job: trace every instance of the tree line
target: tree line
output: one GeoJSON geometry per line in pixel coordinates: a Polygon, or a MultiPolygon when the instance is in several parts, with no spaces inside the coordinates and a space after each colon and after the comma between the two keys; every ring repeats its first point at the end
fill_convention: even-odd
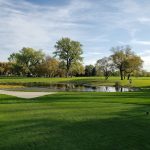
{"type": "Polygon", "coordinates": [[[8,58],[9,62],[0,62],[0,76],[26,76],[31,77],[29,76],[36,77],[61,77],[84,76],[104,76],[106,80],[111,76],[120,76],[121,80],[126,79],[126,78],[129,80],[131,76],[150,76],[150,73],[143,70],[142,71],[143,61],[140,56],[136,55],[129,46],[123,46],[113,47],[111,50],[112,54],[108,57],[104,57],[98,60],[95,65],[89,65],[83,66],[83,56],[82,58],[83,51],[81,42],[71,40],[70,38],[62,38],[57,41],[54,47],[55,51],[53,52],[53,56],[48,56],[41,50],[36,50],[32,48],[24,47],[20,51],[16,53],[12,53],[8,58]]]}

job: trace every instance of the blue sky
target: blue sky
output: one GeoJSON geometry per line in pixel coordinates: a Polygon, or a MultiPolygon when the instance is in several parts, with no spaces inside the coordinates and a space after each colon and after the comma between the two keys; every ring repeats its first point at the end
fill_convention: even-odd
{"type": "Polygon", "coordinates": [[[130,45],[135,52],[142,57],[145,62],[144,65],[144,69],[150,70],[150,10],[149,12],[150,4],[150,0],[110,0],[112,1],[104,0],[0,0],[0,61],[7,61],[7,57],[13,52],[19,51],[22,47],[32,47],[38,49],[43,49],[46,54],[51,54],[54,50],[54,45],[56,41],[62,37],[70,37],[71,39],[80,41],[83,45],[84,55],[84,64],[95,64],[96,60],[97,60],[105,56],[109,56],[111,54],[110,50],[112,46],[130,45]]]}

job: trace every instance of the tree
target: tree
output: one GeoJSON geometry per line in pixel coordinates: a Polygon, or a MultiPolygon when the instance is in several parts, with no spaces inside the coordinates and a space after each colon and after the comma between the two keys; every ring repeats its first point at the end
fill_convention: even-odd
{"type": "Polygon", "coordinates": [[[96,64],[96,69],[102,71],[104,76],[105,76],[105,80],[107,80],[114,70],[114,65],[113,65],[111,57],[105,57],[103,58],[98,60],[96,64]]]}
{"type": "Polygon", "coordinates": [[[12,67],[12,63],[6,62],[0,62],[0,75],[9,75],[13,73],[12,70],[13,72],[12,67]]]}
{"type": "Polygon", "coordinates": [[[124,76],[124,79],[127,74],[129,80],[132,72],[133,73],[135,71],[139,71],[142,67],[143,62],[141,58],[134,53],[129,46],[122,46],[120,47],[112,48],[113,54],[112,56],[111,56],[115,66],[116,66],[117,69],[119,69],[121,78],[122,81],[124,76]]]}
{"type": "Polygon", "coordinates": [[[97,71],[95,65],[92,71],[92,76],[96,76],[97,75],[97,71]]]}
{"type": "Polygon", "coordinates": [[[44,63],[42,63],[38,65],[36,70],[37,74],[37,75],[49,77],[53,77],[58,76],[59,68],[59,61],[52,57],[48,56],[47,56],[43,62],[44,63]]]}
{"type": "Polygon", "coordinates": [[[3,75],[4,73],[5,68],[4,70],[4,68],[0,66],[0,75],[3,75]]]}
{"type": "Polygon", "coordinates": [[[30,75],[35,73],[36,66],[40,64],[44,59],[44,53],[40,50],[38,50],[38,51],[32,48],[24,48],[17,53],[15,53],[11,54],[9,58],[8,58],[10,62],[12,62],[14,65],[14,67],[19,68],[21,68],[21,70],[20,74],[26,75],[30,75]]]}
{"type": "Polygon", "coordinates": [[[141,71],[136,72],[136,76],[145,77],[150,77],[150,72],[149,72],[145,70],[141,70],[141,71]]]}
{"type": "Polygon", "coordinates": [[[85,68],[85,76],[95,76],[96,75],[95,68],[93,65],[86,65],[85,68]]]}
{"type": "Polygon", "coordinates": [[[59,61],[52,57],[48,56],[47,58],[46,56],[46,70],[47,74],[51,77],[54,77],[58,75],[59,67],[59,61]]]}
{"type": "Polygon", "coordinates": [[[125,76],[124,72],[125,74],[125,68],[126,60],[127,60],[129,56],[133,55],[133,52],[132,52],[130,47],[128,46],[119,46],[121,47],[116,47],[115,49],[114,46],[111,50],[113,53],[113,55],[111,55],[112,60],[116,68],[119,69],[121,79],[122,81],[124,76],[125,76]]]}
{"type": "Polygon", "coordinates": [[[77,62],[77,63],[72,64],[72,66],[70,70],[71,75],[74,76],[82,76],[85,72],[84,65],[83,67],[82,63],[77,62]]]}
{"type": "Polygon", "coordinates": [[[132,73],[136,72],[137,70],[138,72],[142,69],[143,61],[144,60],[140,59],[142,58],[136,55],[132,55],[129,57],[128,58],[125,63],[125,72],[127,75],[127,79],[129,80],[132,73]]]}
{"type": "Polygon", "coordinates": [[[57,41],[55,46],[56,50],[54,53],[56,57],[57,55],[61,61],[63,61],[66,67],[65,70],[66,68],[66,75],[68,78],[70,70],[73,63],[80,62],[82,61],[82,57],[81,56],[83,52],[82,49],[82,44],[81,46],[80,42],[76,41],[72,41],[71,39],[67,38],[63,38],[61,39],[58,41],[57,41]]]}

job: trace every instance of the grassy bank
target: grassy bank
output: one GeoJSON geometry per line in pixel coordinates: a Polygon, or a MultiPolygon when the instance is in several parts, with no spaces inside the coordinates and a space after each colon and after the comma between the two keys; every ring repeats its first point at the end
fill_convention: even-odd
{"type": "Polygon", "coordinates": [[[68,82],[80,84],[100,85],[115,85],[115,82],[120,82],[121,85],[124,86],[143,87],[150,87],[150,78],[148,77],[132,78],[132,84],[128,83],[130,82],[126,80],[121,81],[119,77],[112,77],[107,80],[107,81],[102,77],[82,77],[64,78],[30,78],[12,77],[2,77],[0,78],[0,82],[1,86],[3,84],[20,85],[30,85],[28,86],[37,85],[46,85],[58,83],[66,83],[68,82]]]}
{"type": "Polygon", "coordinates": [[[54,150],[100,150],[98,149],[107,150],[142,150],[140,149],[149,150],[150,148],[150,141],[149,143],[150,135],[149,133],[150,129],[150,116],[145,113],[150,110],[150,92],[122,93],[67,93],[61,93],[38,98],[36,99],[26,100],[4,95],[0,95],[0,149],[5,150],[45,150],[49,149],[54,150]]]}
{"type": "MultiPolygon", "coordinates": [[[[150,114],[146,116],[146,112],[150,112],[150,93],[148,89],[140,92],[111,93],[89,92],[69,92],[63,93],[61,92],[57,94],[27,100],[5,95],[0,95],[0,149],[5,150],[45,150],[49,149],[54,150],[100,150],[98,149],[107,150],[142,150],[140,149],[149,150],[150,148],[150,143],[149,141],[150,137],[149,133],[150,127],[150,114]]],[[[65,78],[14,78],[0,78],[1,87],[11,85],[20,85],[28,83],[32,85],[34,83],[43,85],[42,84],[66,83],[68,82],[81,84],[102,85],[114,85],[116,81],[118,81],[125,86],[129,84],[127,80],[120,81],[119,77],[113,77],[106,81],[100,77],[65,78]]],[[[150,78],[132,78],[132,86],[137,87],[150,87],[150,78]]]]}

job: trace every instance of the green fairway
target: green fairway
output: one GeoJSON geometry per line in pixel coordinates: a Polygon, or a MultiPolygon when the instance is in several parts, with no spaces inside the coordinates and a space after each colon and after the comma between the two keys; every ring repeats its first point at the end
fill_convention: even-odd
{"type": "Polygon", "coordinates": [[[36,86],[53,84],[56,83],[66,83],[68,82],[80,84],[100,85],[115,85],[115,82],[120,82],[121,85],[124,86],[142,87],[150,87],[150,77],[137,77],[139,78],[133,77],[132,80],[132,84],[130,84],[128,80],[125,80],[121,81],[120,78],[121,77],[110,77],[107,81],[102,77],[82,77],[64,78],[35,78],[17,77],[1,77],[0,80],[0,84],[4,84],[21,85],[36,86]]]}
{"type": "Polygon", "coordinates": [[[149,143],[150,135],[149,133],[150,129],[150,115],[146,115],[146,111],[150,111],[150,92],[111,93],[77,93],[60,93],[34,99],[26,100],[4,95],[0,95],[0,149],[3,150],[101,150],[150,150],[150,141],[149,143]]]}

